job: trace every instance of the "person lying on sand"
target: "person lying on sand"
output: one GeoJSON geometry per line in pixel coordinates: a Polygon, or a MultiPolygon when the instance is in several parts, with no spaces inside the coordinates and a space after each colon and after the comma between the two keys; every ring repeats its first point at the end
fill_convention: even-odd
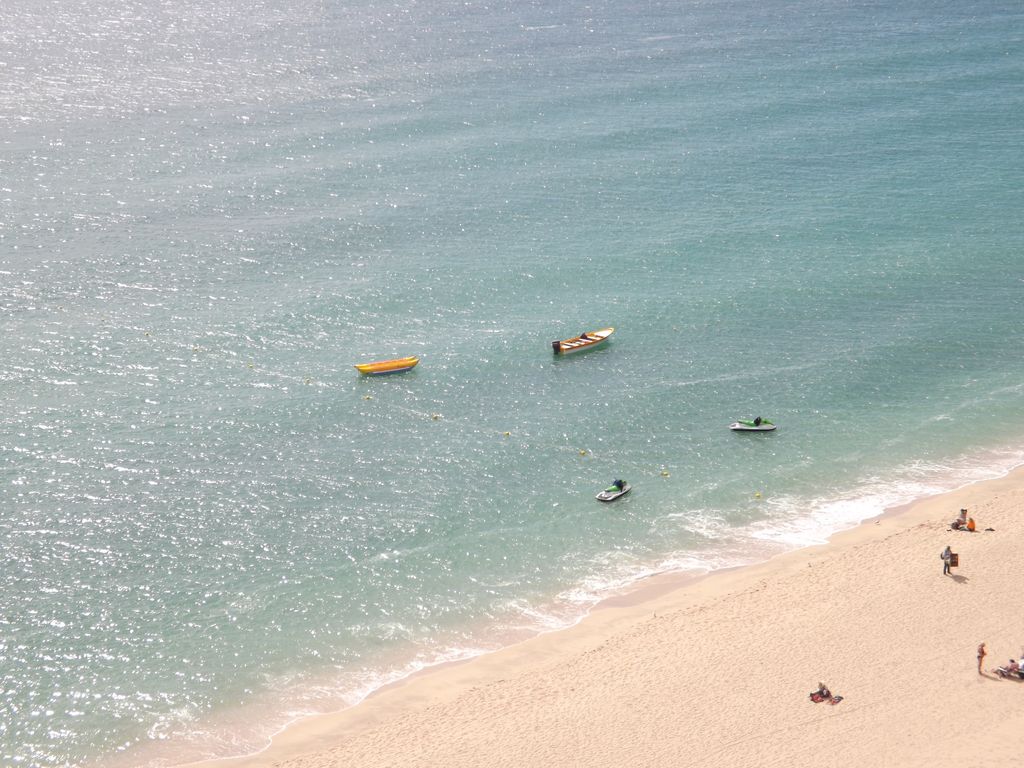
{"type": "Polygon", "coordinates": [[[1001,677],[1020,678],[1020,666],[1018,662],[1011,658],[1007,665],[999,667],[994,671],[1001,677]]]}

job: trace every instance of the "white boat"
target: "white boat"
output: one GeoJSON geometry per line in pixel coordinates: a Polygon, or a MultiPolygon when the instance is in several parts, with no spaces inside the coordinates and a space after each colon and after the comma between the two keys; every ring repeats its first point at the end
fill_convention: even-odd
{"type": "Polygon", "coordinates": [[[766,432],[775,430],[776,426],[770,421],[757,416],[755,419],[742,419],[730,424],[729,428],[733,431],[744,432],[766,432]]]}

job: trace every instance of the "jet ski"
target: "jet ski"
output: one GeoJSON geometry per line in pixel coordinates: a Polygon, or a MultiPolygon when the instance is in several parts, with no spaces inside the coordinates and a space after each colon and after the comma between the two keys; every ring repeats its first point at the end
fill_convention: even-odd
{"type": "Polygon", "coordinates": [[[770,421],[761,417],[757,417],[753,419],[742,419],[732,423],[729,427],[732,431],[753,432],[764,432],[776,430],[776,426],[770,421]]]}
{"type": "Polygon", "coordinates": [[[616,480],[613,484],[596,495],[596,499],[605,502],[611,502],[627,494],[631,489],[631,485],[622,480],[616,480]]]}

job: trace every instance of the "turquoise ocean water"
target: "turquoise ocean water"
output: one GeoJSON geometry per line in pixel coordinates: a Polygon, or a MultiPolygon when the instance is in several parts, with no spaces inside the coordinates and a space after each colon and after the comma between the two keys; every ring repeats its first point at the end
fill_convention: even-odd
{"type": "Polygon", "coordinates": [[[349,706],[389,679],[575,622],[599,599],[657,571],[696,571],[749,562],[816,541],[900,502],[1003,473],[1024,461],[1024,222],[1024,9],[1019,2],[768,0],[649,2],[358,2],[346,0],[92,0],[62,4],[14,0],[0,13],[0,537],[0,764],[15,766],[158,766],[254,750],[294,716],[349,706]],[[607,347],[554,360],[549,341],[608,325],[618,328],[607,347]],[[360,379],[353,363],[416,354],[420,367],[402,376],[360,379]],[[727,423],[760,413],[781,426],[771,435],[733,435],[727,423]],[[606,507],[592,496],[617,476],[634,484],[630,497],[606,507]]]}

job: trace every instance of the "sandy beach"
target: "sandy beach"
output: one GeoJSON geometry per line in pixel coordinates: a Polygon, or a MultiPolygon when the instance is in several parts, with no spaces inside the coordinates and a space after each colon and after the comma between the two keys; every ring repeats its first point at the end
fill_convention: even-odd
{"type": "Polygon", "coordinates": [[[828,545],[787,553],[766,563],[683,582],[655,581],[629,598],[599,608],[573,629],[536,638],[488,656],[420,675],[384,690],[351,710],[296,723],[259,755],[201,764],[205,768],[428,766],[799,766],[1015,766],[1024,763],[1024,681],[1002,680],[991,671],[1024,650],[1024,618],[1020,606],[1024,569],[1018,526],[1024,503],[1024,468],[1007,476],[920,501],[835,536],[828,545]],[[811,703],[808,695],[822,681],[844,699],[836,705],[811,703]],[[976,533],[950,531],[949,523],[964,506],[977,521],[976,533]],[[943,575],[940,553],[948,543],[961,561],[951,576],[943,575]],[[983,641],[988,648],[981,675],[977,670],[976,648],[983,641]]]}

